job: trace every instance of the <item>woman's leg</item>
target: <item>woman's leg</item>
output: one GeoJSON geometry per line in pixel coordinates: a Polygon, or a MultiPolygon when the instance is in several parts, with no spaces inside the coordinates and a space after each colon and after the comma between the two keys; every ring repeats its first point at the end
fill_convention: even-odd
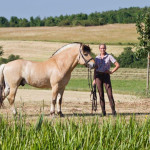
{"type": "Polygon", "coordinates": [[[104,84],[109,100],[112,111],[112,114],[115,115],[116,115],[115,106],[114,98],[113,97],[112,88],[110,79],[110,75],[108,74],[105,75],[104,84]]]}
{"type": "Polygon", "coordinates": [[[104,92],[103,86],[103,82],[100,78],[96,78],[96,83],[99,94],[100,99],[100,103],[103,115],[105,116],[106,115],[105,106],[104,92]]]}

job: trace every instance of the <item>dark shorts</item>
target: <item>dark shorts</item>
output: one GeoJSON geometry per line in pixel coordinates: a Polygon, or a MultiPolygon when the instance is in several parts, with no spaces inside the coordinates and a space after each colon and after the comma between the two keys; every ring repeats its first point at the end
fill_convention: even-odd
{"type": "Polygon", "coordinates": [[[103,83],[110,84],[111,87],[110,75],[111,74],[99,72],[96,72],[96,78],[99,78],[103,83]]]}

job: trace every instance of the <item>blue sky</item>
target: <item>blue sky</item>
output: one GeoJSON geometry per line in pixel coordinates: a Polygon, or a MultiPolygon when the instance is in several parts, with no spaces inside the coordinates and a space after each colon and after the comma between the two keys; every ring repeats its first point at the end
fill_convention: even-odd
{"type": "Polygon", "coordinates": [[[16,16],[19,18],[25,18],[29,19],[31,16],[35,17],[39,16],[42,18],[51,16],[55,17],[55,16],[76,14],[79,13],[84,13],[89,14],[96,11],[101,12],[109,10],[117,10],[120,8],[137,7],[141,7],[150,6],[150,0],[0,0],[0,16],[3,16],[9,19],[10,19],[11,16],[16,16]]]}

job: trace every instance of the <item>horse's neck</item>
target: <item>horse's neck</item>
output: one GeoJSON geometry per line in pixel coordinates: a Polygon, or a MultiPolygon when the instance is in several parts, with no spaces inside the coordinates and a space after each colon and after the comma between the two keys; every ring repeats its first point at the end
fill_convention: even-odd
{"type": "Polygon", "coordinates": [[[62,72],[67,73],[67,72],[69,73],[70,71],[70,74],[75,67],[76,67],[78,63],[78,58],[77,60],[78,54],[78,50],[73,49],[71,50],[66,50],[66,51],[61,53],[56,56],[56,61],[58,66],[62,72]]]}

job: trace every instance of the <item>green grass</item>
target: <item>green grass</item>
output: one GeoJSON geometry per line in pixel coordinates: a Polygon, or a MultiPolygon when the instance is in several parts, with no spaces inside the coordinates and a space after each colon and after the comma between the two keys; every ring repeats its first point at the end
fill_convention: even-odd
{"type": "Polygon", "coordinates": [[[114,92],[118,93],[127,94],[144,95],[145,95],[146,83],[146,81],[144,80],[112,80],[112,87],[114,91],[114,92]]]}
{"type": "MultiPolygon", "coordinates": [[[[123,94],[127,94],[140,95],[142,95],[140,96],[145,95],[146,81],[144,80],[111,80],[112,84],[113,92],[116,93],[123,94]]],[[[90,91],[88,84],[88,79],[71,79],[66,87],[66,90],[81,91],[90,91]]],[[[39,88],[35,88],[28,85],[26,85],[23,87],[20,86],[21,89],[37,89],[39,88]]]]}
{"type": "Polygon", "coordinates": [[[119,149],[123,150],[132,149],[150,149],[150,140],[149,142],[150,134],[150,119],[146,118],[142,122],[135,119],[135,117],[131,116],[128,121],[123,117],[118,116],[117,118],[102,119],[101,117],[93,117],[92,120],[87,120],[83,117],[74,119],[75,118],[69,119],[68,118],[61,120],[62,119],[57,119],[50,121],[44,120],[42,114],[37,121],[36,125],[32,124],[28,125],[25,120],[26,119],[19,118],[12,122],[5,121],[2,117],[1,119],[0,128],[0,149],[22,150],[26,149],[27,150],[31,149],[34,150],[47,149],[54,150],[58,149],[65,150],[73,150],[71,149],[77,150],[81,149],[86,150],[94,150],[98,149],[102,150],[111,149],[119,149]]]}
{"type": "MultiPolygon", "coordinates": [[[[146,85],[146,81],[144,80],[111,80],[112,84],[113,91],[117,93],[128,94],[139,94],[141,95],[146,93],[144,93],[146,85]]],[[[66,90],[70,90],[85,91],[89,91],[88,80],[86,79],[71,79],[69,83],[66,88],[66,90]]]]}

